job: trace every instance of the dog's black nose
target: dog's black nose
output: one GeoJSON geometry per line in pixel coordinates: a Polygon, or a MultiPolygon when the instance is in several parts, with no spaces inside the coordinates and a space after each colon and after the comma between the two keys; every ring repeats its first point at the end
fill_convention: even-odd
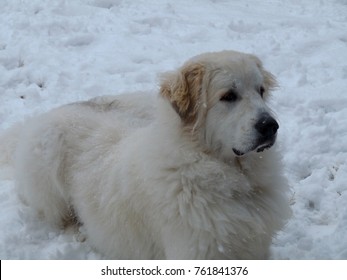
{"type": "Polygon", "coordinates": [[[266,137],[270,137],[275,135],[279,127],[279,126],[276,120],[267,113],[263,113],[260,117],[258,121],[255,125],[256,130],[259,132],[261,136],[266,137]]]}

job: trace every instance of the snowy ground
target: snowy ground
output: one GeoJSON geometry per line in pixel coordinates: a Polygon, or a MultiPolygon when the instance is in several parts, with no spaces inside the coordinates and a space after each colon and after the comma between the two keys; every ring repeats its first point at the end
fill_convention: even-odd
{"type": "MultiPolygon", "coordinates": [[[[185,0],[140,0],[134,1],[116,0],[0,0],[0,132],[29,116],[68,102],[85,99],[104,94],[115,94],[126,91],[141,90],[158,91],[157,74],[174,69],[190,57],[202,52],[232,49],[256,54],[263,60],[267,68],[276,75],[281,87],[275,92],[272,104],[280,120],[279,140],[282,146],[287,175],[293,188],[293,218],[275,240],[272,249],[274,259],[347,259],[347,4],[346,0],[275,0],[269,1],[185,0]]],[[[27,214],[26,210],[18,201],[13,190],[14,184],[7,169],[2,168],[0,175],[0,259],[90,259],[101,258],[85,243],[76,242],[73,235],[51,229],[46,224],[27,214]]]]}

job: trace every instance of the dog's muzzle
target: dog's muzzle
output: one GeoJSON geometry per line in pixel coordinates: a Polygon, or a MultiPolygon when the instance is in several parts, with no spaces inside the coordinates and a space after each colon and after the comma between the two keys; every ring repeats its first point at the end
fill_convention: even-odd
{"type": "Polygon", "coordinates": [[[267,113],[262,113],[258,121],[255,125],[255,128],[259,135],[259,137],[257,141],[256,148],[257,152],[261,152],[271,147],[275,143],[277,134],[277,129],[278,131],[279,126],[276,120],[271,116],[267,113]]]}
{"type": "MultiPolygon", "coordinates": [[[[268,149],[272,147],[276,141],[277,133],[279,126],[277,122],[270,114],[266,113],[262,113],[254,127],[257,132],[258,135],[256,140],[254,144],[249,151],[253,151],[256,150],[256,152],[262,152],[266,149],[268,149]]],[[[237,156],[241,156],[248,152],[248,151],[244,152],[237,149],[233,149],[233,151],[237,156]]]]}

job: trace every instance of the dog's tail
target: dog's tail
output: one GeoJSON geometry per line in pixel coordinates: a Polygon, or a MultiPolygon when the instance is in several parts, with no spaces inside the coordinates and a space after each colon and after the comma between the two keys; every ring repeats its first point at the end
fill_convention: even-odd
{"type": "Polygon", "coordinates": [[[22,131],[24,127],[23,123],[17,123],[11,127],[1,132],[0,133],[0,179],[13,179],[14,166],[15,154],[16,150],[20,137],[22,131]]]}

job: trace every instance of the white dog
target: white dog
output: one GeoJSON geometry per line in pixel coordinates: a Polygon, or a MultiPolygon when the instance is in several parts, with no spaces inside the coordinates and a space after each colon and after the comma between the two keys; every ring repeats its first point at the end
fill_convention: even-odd
{"type": "Polygon", "coordinates": [[[72,223],[83,226],[88,240],[97,250],[109,258],[122,259],[262,259],[268,257],[270,244],[275,233],[281,229],[290,215],[287,183],[283,177],[279,158],[274,148],[268,149],[274,144],[279,126],[266,103],[271,89],[275,86],[274,77],[262,67],[260,60],[256,56],[230,51],[199,55],[188,61],[177,71],[163,76],[159,98],[142,94],[99,97],[86,102],[72,104],[61,107],[31,120],[20,137],[16,153],[15,168],[16,183],[21,198],[42,217],[51,223],[62,227],[72,223]]]}

